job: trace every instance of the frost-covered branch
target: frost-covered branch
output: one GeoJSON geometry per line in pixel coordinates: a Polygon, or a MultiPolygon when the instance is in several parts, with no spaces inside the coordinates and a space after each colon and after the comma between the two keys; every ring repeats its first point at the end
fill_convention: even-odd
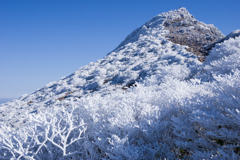
{"type": "MultiPolygon", "coordinates": [[[[54,157],[54,153],[58,150],[56,147],[62,150],[63,157],[70,156],[81,152],[76,150],[74,151],[67,149],[73,145],[78,145],[76,142],[84,138],[84,133],[86,130],[86,125],[82,120],[77,126],[74,120],[74,114],[75,107],[71,107],[72,111],[69,113],[68,111],[62,112],[64,110],[60,109],[51,110],[51,112],[46,112],[39,115],[35,117],[35,119],[31,117],[32,120],[27,127],[24,128],[17,131],[11,131],[10,128],[2,124],[2,128],[3,132],[2,131],[0,135],[1,145],[1,150],[5,152],[4,155],[0,155],[2,158],[8,157],[12,157],[18,159],[22,157],[29,159],[33,159],[35,158],[40,159],[43,157],[42,153],[44,153],[53,159],[54,157]],[[53,146],[49,145],[50,142],[53,146]]],[[[81,146],[74,147],[77,149],[81,148],[81,146]]]]}

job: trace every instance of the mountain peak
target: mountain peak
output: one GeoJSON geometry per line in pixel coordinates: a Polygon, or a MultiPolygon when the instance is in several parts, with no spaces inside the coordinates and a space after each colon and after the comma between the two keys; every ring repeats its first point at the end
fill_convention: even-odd
{"type": "Polygon", "coordinates": [[[28,114],[35,113],[55,105],[64,105],[69,101],[77,101],[81,98],[97,93],[104,95],[110,94],[114,91],[121,91],[126,90],[137,83],[143,81],[156,75],[159,77],[159,82],[164,81],[164,77],[173,77],[177,79],[185,80],[192,76],[193,70],[203,63],[199,62],[198,57],[203,55],[202,47],[216,41],[224,36],[219,30],[212,25],[207,25],[202,22],[197,21],[184,7],[179,9],[160,14],[152,18],[139,28],[134,31],[112,52],[102,59],[82,67],[74,73],[55,82],[50,83],[44,87],[28,95],[22,96],[20,99],[1,105],[0,110],[0,120],[4,121],[13,126],[21,126],[25,121],[25,109],[28,108],[28,114]]]}
{"type": "Polygon", "coordinates": [[[117,48],[129,43],[139,40],[139,38],[144,36],[153,37],[158,39],[164,37],[176,44],[188,46],[188,51],[192,52],[198,56],[202,62],[207,54],[208,54],[204,47],[213,43],[225,37],[213,24],[206,24],[195,19],[193,15],[190,14],[186,8],[182,7],[173,11],[171,11],[162,13],[154,17],[147,22],[142,26],[133,31],[117,48]]]}
{"type": "Polygon", "coordinates": [[[186,9],[187,8],[180,8],[180,9],[173,11],[167,12],[167,17],[165,22],[164,23],[164,29],[168,30],[169,34],[165,37],[169,38],[169,40],[173,42],[181,45],[185,45],[189,47],[188,50],[199,56],[200,56],[200,60],[202,61],[208,53],[204,48],[204,47],[217,41],[225,37],[214,25],[210,24],[208,25],[195,19],[186,9]]]}

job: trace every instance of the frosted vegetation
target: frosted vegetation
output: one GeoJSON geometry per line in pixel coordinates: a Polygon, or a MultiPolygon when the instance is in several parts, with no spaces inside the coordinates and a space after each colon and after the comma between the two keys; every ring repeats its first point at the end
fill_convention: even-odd
{"type": "Polygon", "coordinates": [[[101,60],[81,68],[73,74],[50,84],[32,94],[23,96],[19,99],[8,103],[1,106],[0,151],[0,159],[44,159],[48,160],[63,159],[182,159],[240,159],[240,154],[240,49],[240,37],[231,38],[215,45],[204,63],[199,62],[197,56],[185,49],[188,47],[173,43],[163,36],[168,33],[163,27],[164,19],[160,15],[146,23],[149,27],[144,31],[137,29],[117,48],[101,60]]]}

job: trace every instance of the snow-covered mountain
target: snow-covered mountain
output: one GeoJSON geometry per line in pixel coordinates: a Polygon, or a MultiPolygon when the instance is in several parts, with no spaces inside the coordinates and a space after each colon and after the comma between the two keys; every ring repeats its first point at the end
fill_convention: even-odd
{"type": "Polygon", "coordinates": [[[191,44],[195,45],[195,43],[200,44],[203,46],[219,40],[225,36],[216,28],[212,25],[207,25],[202,22],[197,21],[184,7],[180,9],[160,14],[151,19],[142,26],[131,33],[117,48],[102,59],[81,68],[72,74],[57,81],[51,83],[29,95],[24,95],[17,100],[1,105],[0,109],[1,121],[7,122],[14,126],[20,126],[25,120],[25,114],[42,111],[41,110],[51,106],[52,104],[59,103],[63,104],[67,101],[72,100],[77,100],[95,92],[99,92],[103,95],[109,94],[113,92],[113,90],[124,90],[133,85],[136,81],[140,82],[146,78],[156,75],[161,75],[159,82],[163,80],[165,76],[171,76],[182,80],[187,79],[195,74],[196,67],[203,64],[197,60],[201,56],[198,52],[194,55],[189,49],[192,49],[191,44]],[[181,45],[181,44],[188,45],[189,47],[181,45]],[[183,41],[178,41],[179,38],[183,41]]]}
{"type": "MultiPolygon", "coordinates": [[[[238,106],[240,105],[240,77],[240,39],[238,30],[226,37],[216,28],[212,25],[208,25],[198,21],[184,8],[175,10],[157,15],[131,33],[118,47],[103,58],[95,62],[92,62],[76,71],[72,74],[57,81],[51,83],[29,95],[24,95],[16,100],[0,105],[0,120],[3,124],[2,135],[12,133],[19,135],[21,130],[43,120],[41,118],[51,113],[59,115],[58,107],[62,110],[79,110],[78,114],[86,124],[88,129],[83,129],[86,136],[84,142],[79,139],[84,147],[75,152],[76,147],[69,149],[63,148],[63,157],[68,153],[73,156],[72,152],[79,154],[82,159],[130,159],[177,158],[194,156],[198,158],[225,155],[222,157],[234,156],[239,153],[239,132],[240,123],[238,106]],[[225,138],[220,140],[225,146],[235,149],[230,151],[218,145],[219,136],[225,138]],[[222,127],[221,133],[216,133],[208,128],[216,128],[222,127]],[[237,143],[228,140],[227,132],[238,141],[237,143]],[[229,114],[233,116],[232,120],[227,119],[229,114]],[[224,113],[228,106],[229,112],[224,113]],[[19,129],[14,132],[11,128],[19,129]],[[230,126],[230,131],[225,129],[230,126]],[[203,125],[208,129],[202,129],[203,125]]],[[[48,153],[38,148],[45,146],[50,153],[49,144],[39,145],[48,141],[53,145],[58,144],[53,137],[45,141],[37,140],[38,146],[34,146],[38,153],[34,154],[29,152],[29,148],[23,153],[33,158],[47,159],[48,153]]],[[[7,142],[2,141],[1,146],[7,146],[7,142]]],[[[68,137],[61,144],[69,142],[68,137]]],[[[19,152],[15,156],[23,155],[19,152]]],[[[54,152],[52,160],[56,156],[54,152]]],[[[50,134],[54,135],[52,130],[50,134]]],[[[10,152],[5,154],[9,156],[10,152]]],[[[59,130],[56,135],[60,134],[59,130]]]]}

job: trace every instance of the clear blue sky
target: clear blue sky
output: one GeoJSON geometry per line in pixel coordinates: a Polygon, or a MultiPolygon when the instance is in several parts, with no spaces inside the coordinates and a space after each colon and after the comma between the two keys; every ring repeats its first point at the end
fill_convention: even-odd
{"type": "Polygon", "coordinates": [[[25,93],[29,94],[39,88],[52,81],[55,81],[64,76],[66,76],[92,61],[100,59],[115,48],[129,34],[135,29],[139,27],[155,15],[182,7],[186,7],[190,13],[194,15],[195,18],[208,24],[213,24],[226,35],[232,31],[240,28],[240,0],[0,0],[0,98],[17,98],[25,93]]]}

